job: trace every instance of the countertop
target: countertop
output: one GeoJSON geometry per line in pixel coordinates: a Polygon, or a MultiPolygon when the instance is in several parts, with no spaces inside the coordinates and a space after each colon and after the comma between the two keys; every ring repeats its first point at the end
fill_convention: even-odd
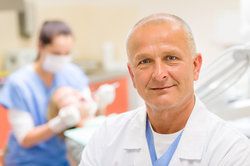
{"type": "Polygon", "coordinates": [[[118,69],[120,70],[114,70],[110,71],[100,70],[87,75],[90,81],[90,83],[93,83],[105,81],[113,79],[120,77],[129,76],[128,72],[126,71],[128,70],[124,70],[118,69]]]}

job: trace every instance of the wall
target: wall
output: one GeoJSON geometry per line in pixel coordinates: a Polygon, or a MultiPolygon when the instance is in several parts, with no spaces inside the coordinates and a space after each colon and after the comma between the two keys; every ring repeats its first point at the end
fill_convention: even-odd
{"type": "MultiPolygon", "coordinates": [[[[13,11],[0,11],[0,21],[5,22],[6,28],[4,29],[0,28],[0,35],[10,39],[6,46],[0,48],[0,54],[2,59],[11,49],[18,49],[23,47],[32,48],[36,47],[36,39],[39,28],[43,21],[49,19],[58,19],[63,20],[71,26],[75,35],[76,42],[74,54],[76,54],[75,58],[80,60],[93,59],[98,61],[102,61],[102,47],[105,42],[112,42],[114,45],[116,58],[118,58],[125,55],[125,39],[130,26],[135,22],[135,18],[137,11],[137,9],[134,3],[130,4],[129,3],[123,4],[121,3],[117,4],[109,1],[108,4],[103,4],[95,2],[85,2],[77,0],[69,1],[60,1],[38,0],[34,2],[36,19],[35,20],[35,32],[31,38],[24,38],[19,35],[17,12],[13,11]]],[[[6,41],[0,38],[0,43],[6,43],[6,41]]]]}
{"type": "MultiPolygon", "coordinates": [[[[150,13],[158,11],[169,12],[177,15],[184,19],[190,26],[193,32],[194,36],[197,46],[197,50],[203,54],[204,56],[205,63],[210,63],[216,56],[220,55],[220,51],[226,48],[225,47],[224,43],[220,43],[219,40],[220,40],[215,34],[218,30],[217,20],[222,17],[222,14],[226,12],[239,13],[239,0],[223,0],[219,1],[213,0],[209,1],[191,0],[181,1],[183,0],[177,0],[173,1],[167,0],[158,0],[156,1],[152,0],[148,0],[146,4],[141,6],[140,15],[145,15],[145,13],[150,13]]],[[[235,19],[230,19],[231,23],[229,26],[224,23],[224,29],[225,31],[235,24],[235,19]]],[[[227,36],[234,35],[232,34],[227,34],[223,36],[227,36]]]]}
{"type": "Polygon", "coordinates": [[[19,47],[20,42],[19,44],[20,37],[18,33],[18,25],[16,13],[13,11],[0,11],[0,20],[1,24],[0,29],[0,66],[3,66],[4,55],[6,51],[11,49],[14,48],[19,47]]]}
{"type": "MultiPolygon", "coordinates": [[[[130,0],[123,1],[107,0],[103,1],[95,0],[88,1],[84,0],[34,0],[35,11],[35,28],[37,32],[40,26],[43,21],[47,19],[64,19],[73,29],[75,34],[76,42],[74,51],[77,61],[93,60],[102,61],[102,46],[106,41],[110,41],[114,43],[115,53],[117,59],[126,63],[125,57],[125,39],[130,27],[140,18],[154,12],[167,12],[175,14],[185,19],[191,25],[197,45],[197,50],[203,54],[203,61],[205,66],[217,58],[226,47],[235,43],[224,43],[220,40],[229,36],[234,39],[237,34],[232,27],[237,26],[236,22],[239,15],[239,0],[223,0],[219,1],[213,0],[209,1],[189,0],[177,0],[173,1],[169,0],[130,0]],[[223,14],[229,12],[235,14],[235,17],[228,22],[221,21],[218,26],[218,22],[223,19],[223,14]],[[223,26],[222,31],[219,27],[223,26]],[[224,29],[226,33],[224,35],[224,29]]],[[[30,38],[22,38],[19,34],[17,14],[13,11],[0,11],[0,21],[3,23],[0,28],[0,65],[4,63],[2,60],[8,51],[24,47],[35,48],[36,44],[37,33],[36,33],[30,38]]],[[[140,103],[132,97],[131,100],[131,108],[140,103]]],[[[126,70],[126,65],[121,66],[126,70]]]]}
{"type": "MultiPolygon", "coordinates": [[[[65,0],[56,0],[52,1],[48,0],[37,0],[34,1],[36,12],[36,17],[35,24],[36,32],[43,21],[47,19],[63,19],[71,25],[75,33],[76,39],[75,53],[77,54],[79,59],[90,59],[101,60],[102,48],[103,43],[107,41],[113,42],[115,46],[115,52],[118,59],[126,54],[124,46],[126,35],[129,29],[136,20],[150,13],[162,11],[176,14],[186,20],[190,25],[192,29],[197,43],[198,50],[202,52],[205,56],[205,62],[210,61],[210,57],[218,55],[222,48],[216,41],[215,30],[216,25],[215,24],[221,14],[226,11],[239,12],[239,4],[238,0],[227,0],[217,1],[213,0],[209,1],[190,0],[184,1],[178,0],[174,1],[166,0],[148,0],[144,1],[140,0],[128,1],[118,1],[106,0],[104,3],[96,0],[92,1],[74,0],[69,1],[65,0]]],[[[13,11],[0,11],[0,21],[5,23],[1,25],[0,32],[1,37],[0,42],[0,54],[3,58],[4,53],[9,50],[21,47],[36,47],[36,33],[29,39],[22,38],[19,34],[18,29],[17,13],[13,11]],[[5,39],[8,39],[7,43],[5,39]]]]}

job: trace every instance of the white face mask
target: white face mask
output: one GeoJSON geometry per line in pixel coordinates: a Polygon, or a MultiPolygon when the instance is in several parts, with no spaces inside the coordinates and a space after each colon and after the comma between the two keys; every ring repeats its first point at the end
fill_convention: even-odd
{"type": "Polygon", "coordinates": [[[55,73],[62,69],[63,67],[71,62],[71,56],[69,55],[64,55],[58,56],[60,55],[47,54],[49,55],[46,55],[42,65],[43,69],[47,71],[47,72],[54,73],[55,73]]]}

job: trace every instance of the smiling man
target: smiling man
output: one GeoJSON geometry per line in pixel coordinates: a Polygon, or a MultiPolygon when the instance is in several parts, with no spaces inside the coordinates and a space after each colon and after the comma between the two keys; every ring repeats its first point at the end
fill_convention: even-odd
{"type": "Polygon", "coordinates": [[[196,166],[239,165],[241,166],[250,164],[250,144],[248,139],[236,130],[231,128],[226,122],[209,112],[199,99],[195,96],[194,89],[194,81],[198,80],[200,70],[202,62],[202,55],[196,52],[195,43],[190,29],[186,23],[180,18],[176,16],[168,14],[153,14],[141,20],[133,27],[128,36],[127,44],[128,64],[129,72],[134,86],[145,102],[145,106],[121,115],[108,119],[105,123],[93,137],[83,152],[81,166],[111,166],[115,165],[122,166],[134,165],[139,166],[161,166],[172,165],[176,166],[189,165],[196,166]]]}

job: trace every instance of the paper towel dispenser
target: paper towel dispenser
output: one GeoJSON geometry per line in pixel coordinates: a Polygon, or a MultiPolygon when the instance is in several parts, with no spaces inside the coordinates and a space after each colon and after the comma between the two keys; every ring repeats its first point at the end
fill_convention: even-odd
{"type": "Polygon", "coordinates": [[[0,10],[13,10],[17,12],[18,16],[19,25],[20,29],[20,34],[25,37],[29,37],[34,33],[35,25],[35,8],[34,1],[30,0],[0,0],[0,10]]]}

